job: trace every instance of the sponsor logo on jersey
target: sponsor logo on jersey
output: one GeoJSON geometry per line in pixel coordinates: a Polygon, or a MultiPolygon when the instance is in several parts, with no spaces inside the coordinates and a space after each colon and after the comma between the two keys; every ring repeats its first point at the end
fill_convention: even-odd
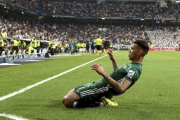
{"type": "Polygon", "coordinates": [[[126,66],[122,67],[125,69],[128,67],[126,66]]]}
{"type": "Polygon", "coordinates": [[[135,71],[131,70],[130,69],[127,76],[131,79],[132,79],[132,78],[135,73],[135,71]]]}

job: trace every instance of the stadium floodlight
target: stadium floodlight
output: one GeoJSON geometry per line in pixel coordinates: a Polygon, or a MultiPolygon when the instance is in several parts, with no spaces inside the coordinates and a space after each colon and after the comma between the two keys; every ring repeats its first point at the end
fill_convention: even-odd
{"type": "Polygon", "coordinates": [[[180,2],[180,1],[176,1],[173,3],[179,4],[180,2]]]}

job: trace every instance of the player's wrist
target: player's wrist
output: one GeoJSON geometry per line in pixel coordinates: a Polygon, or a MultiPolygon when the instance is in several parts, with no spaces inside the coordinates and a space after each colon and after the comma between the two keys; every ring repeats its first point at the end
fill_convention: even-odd
{"type": "Polygon", "coordinates": [[[113,58],[111,58],[111,60],[113,63],[117,61],[113,58]]]}
{"type": "Polygon", "coordinates": [[[102,74],[102,75],[104,78],[108,78],[109,75],[105,72],[103,73],[102,74]]]}

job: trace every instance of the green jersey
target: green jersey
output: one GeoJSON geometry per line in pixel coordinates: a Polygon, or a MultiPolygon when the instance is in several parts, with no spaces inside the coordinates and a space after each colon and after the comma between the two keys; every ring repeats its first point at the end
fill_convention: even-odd
{"type": "MultiPolygon", "coordinates": [[[[140,76],[142,72],[142,64],[136,63],[129,63],[119,68],[110,74],[111,77],[115,80],[119,82],[121,82],[124,78],[128,80],[131,84],[128,89],[137,81],[140,76]]],[[[109,87],[109,91],[114,95],[118,95],[119,93],[113,89],[108,85],[109,87]]],[[[102,81],[106,82],[103,77],[100,81],[102,81]]]]}
{"type": "Polygon", "coordinates": [[[69,41],[71,42],[68,42],[70,49],[72,46],[73,41],[69,41]]]}
{"type": "Polygon", "coordinates": [[[76,39],[74,42],[74,46],[77,47],[78,41],[76,39]]]}
{"type": "Polygon", "coordinates": [[[97,45],[95,41],[97,41],[95,40],[97,39],[93,40],[94,46],[96,46],[97,45]]]}
{"type": "MultiPolygon", "coordinates": [[[[75,87],[75,91],[81,99],[86,99],[90,100],[95,98],[99,98],[100,97],[105,96],[109,98],[110,98],[115,95],[119,95],[121,93],[119,93],[110,86],[104,78],[103,78],[99,80],[99,81],[88,84],[85,84],[80,86],[76,88],[75,87]]],[[[128,89],[137,81],[140,76],[142,72],[142,64],[138,63],[129,63],[125,65],[121,67],[120,67],[111,73],[110,75],[115,81],[120,82],[124,79],[124,78],[128,80],[131,84],[128,89]]]]}

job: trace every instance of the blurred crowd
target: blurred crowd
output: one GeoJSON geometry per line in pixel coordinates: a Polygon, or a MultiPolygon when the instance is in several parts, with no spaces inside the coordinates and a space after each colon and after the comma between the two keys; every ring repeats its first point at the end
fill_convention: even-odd
{"type": "Polygon", "coordinates": [[[92,24],[94,25],[88,24],[75,24],[71,23],[67,24],[58,24],[42,23],[37,22],[39,21],[28,22],[30,21],[17,20],[9,19],[5,19],[1,16],[0,23],[0,29],[2,33],[4,30],[7,35],[7,37],[13,38],[18,36],[21,39],[32,39],[33,36],[41,40],[46,40],[48,41],[55,37],[56,37],[57,41],[60,41],[65,40],[69,38],[77,38],[79,42],[80,41],[86,41],[87,38],[91,39],[95,39],[98,35],[100,35],[104,37],[108,37],[112,42],[112,43],[116,43],[119,41],[123,44],[131,44],[131,40],[138,39],[145,39],[145,36],[143,36],[144,31],[141,27],[137,26],[133,26],[123,25],[125,26],[106,25],[92,24]]]}
{"type": "Polygon", "coordinates": [[[161,7],[158,5],[154,3],[132,3],[116,2],[112,2],[104,5],[105,16],[108,17],[132,17],[149,18],[178,18],[178,17],[180,14],[180,5],[178,4],[168,4],[168,6],[166,7],[161,7]]]}
{"type": "MultiPolygon", "coordinates": [[[[50,50],[54,52],[62,52],[60,48],[63,48],[64,52],[71,52],[71,45],[76,45],[77,47],[76,52],[78,48],[85,48],[88,43],[90,47],[94,40],[101,36],[101,40],[107,39],[111,45],[119,44],[117,45],[131,45],[133,41],[141,39],[147,41],[151,47],[179,47],[180,43],[180,31],[179,27],[170,27],[172,26],[164,27],[160,26],[156,27],[128,25],[112,25],[90,24],[81,24],[83,23],[76,24],[72,23],[66,24],[58,23],[45,23],[42,21],[32,21],[17,19],[19,18],[13,19],[14,18],[4,19],[2,15],[0,18],[0,30],[2,38],[5,43],[3,43],[5,45],[4,50],[7,52],[9,49],[12,53],[15,49],[17,53],[20,50],[36,50],[39,51],[40,43],[46,42],[53,43],[43,47],[49,46],[50,50]],[[26,46],[24,40],[29,40],[26,46]]],[[[90,17],[129,17],[152,18],[178,18],[180,11],[180,4],[170,4],[166,7],[161,7],[154,3],[141,3],[119,2],[107,2],[103,4],[99,4],[96,2],[83,2],[59,0],[54,1],[44,0],[1,0],[1,1],[13,6],[21,7],[36,12],[42,12],[59,15],[81,16],[90,17]]],[[[1,46],[0,47],[1,48],[3,42],[0,42],[1,46]]],[[[26,53],[30,53],[29,51],[26,53]]]]}
{"type": "Polygon", "coordinates": [[[156,27],[155,29],[151,30],[147,29],[146,32],[148,36],[151,41],[152,45],[151,47],[157,47],[161,48],[168,47],[177,47],[177,49],[180,45],[180,32],[179,27],[159,27],[161,28],[156,27]]]}
{"type": "Polygon", "coordinates": [[[28,9],[35,12],[42,12],[51,14],[71,16],[75,16],[96,17],[103,17],[101,16],[110,17],[130,17],[151,18],[179,18],[180,14],[180,4],[176,4],[172,3],[167,5],[167,7],[161,7],[155,3],[147,3],[149,2],[143,3],[138,3],[122,2],[116,1],[112,2],[107,2],[104,4],[99,4],[96,2],[89,2],[91,1],[85,2],[87,1],[82,2],[72,1],[73,2],[62,0],[55,1],[45,0],[26,0],[28,1],[20,0],[0,0],[14,6],[16,6],[28,9]]]}
{"type": "Polygon", "coordinates": [[[31,40],[34,38],[38,39],[36,40],[41,40],[41,42],[46,41],[54,40],[57,45],[57,42],[67,42],[72,39],[76,39],[80,42],[86,42],[88,38],[90,42],[91,41],[92,41],[98,37],[99,35],[102,36],[102,39],[106,37],[111,43],[112,44],[130,45],[132,42],[138,39],[142,39],[153,45],[155,47],[175,47],[179,45],[180,43],[180,31],[179,27],[170,27],[172,26],[164,27],[160,26],[156,27],[143,26],[125,25],[111,25],[89,24],[75,24],[71,23],[67,24],[62,24],[40,23],[37,21],[31,21],[15,20],[12,18],[8,19],[4,19],[2,16],[0,19],[0,26],[1,36],[3,32],[3,37],[6,38],[15,39],[20,38],[21,40],[26,39],[31,40]]]}

